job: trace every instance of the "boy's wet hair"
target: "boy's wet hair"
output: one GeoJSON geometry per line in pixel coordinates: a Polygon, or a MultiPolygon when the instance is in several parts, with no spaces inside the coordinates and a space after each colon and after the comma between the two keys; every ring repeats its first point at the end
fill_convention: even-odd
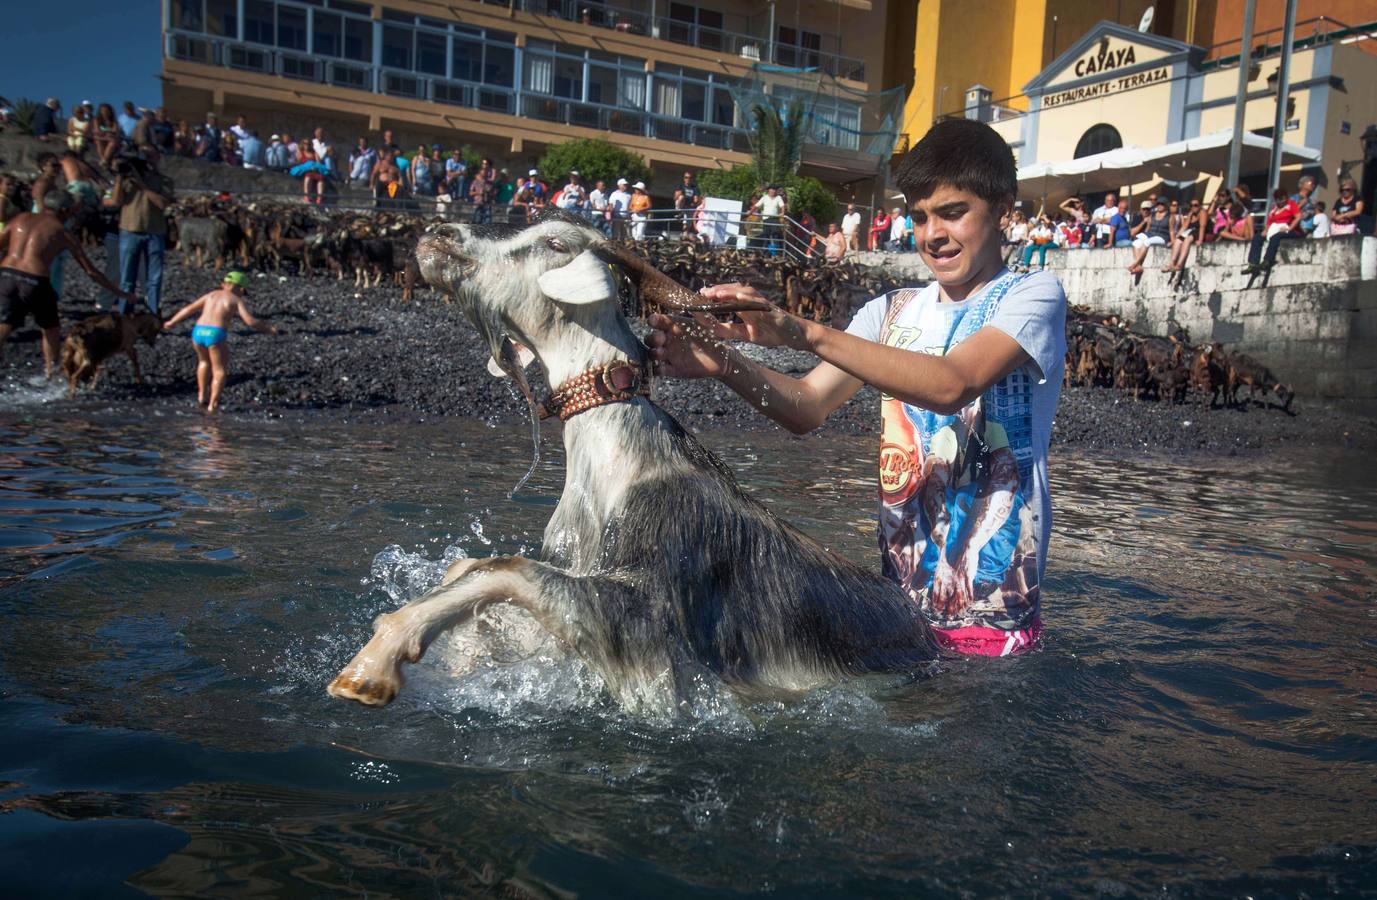
{"type": "Polygon", "coordinates": [[[895,177],[896,186],[903,192],[910,204],[929,196],[942,185],[973,193],[992,206],[1017,196],[1017,168],[1011,149],[1001,136],[986,124],[970,119],[947,119],[934,124],[901,162],[895,177]]]}

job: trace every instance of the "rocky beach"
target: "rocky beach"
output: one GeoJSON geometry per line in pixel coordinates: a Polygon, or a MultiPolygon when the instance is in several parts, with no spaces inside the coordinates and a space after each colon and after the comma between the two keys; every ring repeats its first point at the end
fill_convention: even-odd
{"type": "MultiPolygon", "coordinates": [[[[409,303],[390,285],[358,292],[349,281],[255,273],[249,294],[250,309],[279,327],[279,336],[259,335],[240,325],[231,335],[231,376],[224,394],[225,415],[240,417],[339,416],[354,420],[461,417],[516,423],[526,420],[525,404],[512,387],[486,372],[487,351],[457,306],[424,289],[409,303]]],[[[1365,446],[1377,436],[1377,422],[1353,409],[1300,397],[1290,412],[1254,403],[1237,408],[1211,408],[1204,402],[1167,403],[1140,401],[1110,389],[1072,388],[1064,392],[1054,432],[1054,443],[1122,454],[1254,453],[1282,447],[1365,446]]],[[[111,360],[99,387],[70,401],[54,387],[40,389],[42,369],[37,330],[30,325],[12,335],[0,381],[0,401],[10,414],[40,414],[46,408],[122,412],[151,407],[196,415],[194,360],[187,325],[139,351],[146,384],[135,385],[129,364],[122,356],[111,360]]],[[[654,390],[658,402],[692,428],[774,428],[717,383],[660,381],[654,390]]],[[[217,274],[185,265],[177,252],[169,252],[164,295],[164,316],[219,284],[217,274]]],[[[867,388],[830,418],[822,432],[866,434],[877,428],[876,393],[867,388]]],[[[95,312],[100,290],[73,266],[62,310],[64,328],[95,312]]],[[[803,373],[813,364],[813,356],[795,351],[748,349],[748,353],[788,372],[803,373]]],[[[99,267],[104,256],[97,250],[91,255],[99,267]]]]}

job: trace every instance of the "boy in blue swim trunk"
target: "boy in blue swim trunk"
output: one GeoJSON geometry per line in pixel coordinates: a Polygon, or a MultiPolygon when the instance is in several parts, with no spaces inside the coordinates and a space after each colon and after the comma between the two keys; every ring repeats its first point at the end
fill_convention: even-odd
{"type": "Polygon", "coordinates": [[[218,409],[220,395],[227,375],[228,367],[227,329],[230,321],[236,315],[249,327],[261,333],[278,334],[278,329],[255,318],[248,309],[244,299],[248,279],[241,271],[227,272],[221,288],[206,294],[179,311],[164,323],[164,329],[171,330],[177,323],[199,313],[199,317],[192,333],[192,340],[197,356],[198,403],[212,413],[218,409]]]}

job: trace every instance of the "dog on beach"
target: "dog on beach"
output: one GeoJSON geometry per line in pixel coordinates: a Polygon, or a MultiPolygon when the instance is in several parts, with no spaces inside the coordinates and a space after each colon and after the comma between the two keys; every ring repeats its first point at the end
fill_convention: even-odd
{"type": "Polygon", "coordinates": [[[643,304],[680,312],[722,312],[763,308],[757,303],[721,304],[688,291],[585,224],[554,213],[523,229],[458,225],[436,225],[420,240],[416,259],[427,282],[456,300],[485,339],[498,369],[511,377],[535,409],[524,370],[527,359],[536,360],[556,389],[542,409],[565,420],[566,480],[561,499],[546,528],[540,558],[506,557],[461,560],[450,568],[439,586],[405,607],[377,618],[373,636],[328,687],[331,695],[372,705],[387,705],[402,687],[402,663],[417,662],[440,633],[469,624],[489,605],[518,606],[598,674],[621,706],[634,711],[674,712],[701,679],[711,679],[745,695],[798,692],[853,674],[912,671],[938,655],[936,643],[917,606],[895,583],[836,555],[778,518],[743,492],[728,469],[650,398],[648,354],[620,310],[617,270],[635,283],[643,304]]]}
{"type": "Polygon", "coordinates": [[[89,317],[76,324],[66,335],[61,350],[60,363],[69,385],[69,397],[74,397],[79,383],[85,380],[92,389],[96,386],[104,364],[110,357],[122,352],[128,356],[137,382],[143,384],[136,343],[141,337],[151,348],[162,330],[162,323],[158,316],[149,311],[130,314],[111,313],[89,317]]]}

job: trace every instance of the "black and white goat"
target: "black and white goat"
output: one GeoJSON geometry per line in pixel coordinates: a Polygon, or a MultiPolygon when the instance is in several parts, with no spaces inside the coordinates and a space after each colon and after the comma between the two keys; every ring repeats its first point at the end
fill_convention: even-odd
{"type": "Polygon", "coordinates": [[[470,621],[489,604],[516,604],[597,672],[622,707],[668,712],[687,696],[693,678],[709,676],[744,694],[803,691],[854,673],[911,671],[939,653],[917,606],[894,583],[833,554],[744,494],[727,468],[646,395],[647,352],[622,314],[612,262],[638,281],[644,301],[684,309],[703,301],[608,242],[596,230],[567,219],[551,218],[520,230],[457,225],[437,226],[421,239],[416,256],[427,282],[460,302],[493,351],[494,360],[529,394],[519,353],[527,347],[543,367],[563,407],[567,471],[562,497],[546,528],[540,559],[508,557],[462,560],[450,568],[441,585],[407,606],[377,618],[373,637],[329,686],[330,694],[376,706],[391,702],[402,685],[401,663],[418,661],[437,635],[470,621]]]}

